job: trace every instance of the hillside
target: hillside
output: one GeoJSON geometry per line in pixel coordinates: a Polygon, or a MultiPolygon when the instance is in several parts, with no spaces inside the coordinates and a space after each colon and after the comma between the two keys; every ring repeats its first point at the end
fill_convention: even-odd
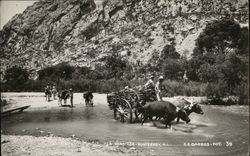
{"type": "Polygon", "coordinates": [[[154,0],[150,1],[138,0],[108,0],[103,2],[103,6],[97,8],[93,0],[42,0],[27,8],[22,14],[15,15],[4,27],[0,32],[1,72],[10,66],[17,65],[24,67],[34,72],[48,66],[55,65],[62,62],[68,62],[73,65],[80,66],[88,66],[95,67],[96,64],[102,64],[105,57],[106,56],[118,53],[134,65],[141,64],[147,64],[153,57],[157,59],[166,45],[174,45],[178,53],[185,57],[190,58],[195,45],[196,39],[208,23],[214,20],[224,18],[233,18],[243,25],[248,25],[248,15],[249,13],[247,0],[240,0],[231,2],[230,0],[205,0],[181,0],[177,2],[166,0],[154,0]]]}

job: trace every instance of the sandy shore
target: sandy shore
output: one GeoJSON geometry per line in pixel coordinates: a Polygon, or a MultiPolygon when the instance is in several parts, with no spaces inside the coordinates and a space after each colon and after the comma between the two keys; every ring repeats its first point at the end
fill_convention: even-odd
{"type": "Polygon", "coordinates": [[[1,152],[2,156],[31,156],[115,156],[138,155],[144,155],[136,149],[132,147],[128,148],[115,146],[103,145],[96,143],[89,143],[75,139],[70,138],[52,137],[54,136],[42,137],[27,136],[11,135],[1,135],[1,152]]]}

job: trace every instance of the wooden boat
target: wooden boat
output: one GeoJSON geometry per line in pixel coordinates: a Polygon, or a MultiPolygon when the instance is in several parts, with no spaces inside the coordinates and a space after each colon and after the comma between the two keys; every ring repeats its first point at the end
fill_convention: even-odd
{"type": "Polygon", "coordinates": [[[24,105],[26,106],[22,106],[8,109],[4,110],[1,110],[1,117],[2,117],[14,114],[14,113],[21,112],[26,109],[30,107],[30,105],[24,105]]]}

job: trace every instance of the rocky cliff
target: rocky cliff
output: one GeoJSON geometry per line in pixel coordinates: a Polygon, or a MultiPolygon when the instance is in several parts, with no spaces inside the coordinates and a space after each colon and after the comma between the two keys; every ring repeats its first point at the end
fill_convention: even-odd
{"type": "Polygon", "coordinates": [[[73,65],[82,66],[93,66],[103,63],[103,58],[114,53],[118,53],[133,64],[145,64],[149,62],[154,55],[154,58],[159,57],[164,46],[173,44],[179,54],[189,58],[195,45],[195,40],[202,31],[206,24],[214,20],[222,18],[233,18],[240,23],[248,25],[248,0],[242,0],[233,1],[227,0],[180,0],[176,1],[170,0],[104,0],[101,7],[96,7],[94,0],[42,0],[27,8],[22,14],[15,15],[4,27],[0,32],[1,72],[10,66],[17,65],[22,66],[34,72],[48,66],[57,64],[63,62],[68,62],[73,65]]]}

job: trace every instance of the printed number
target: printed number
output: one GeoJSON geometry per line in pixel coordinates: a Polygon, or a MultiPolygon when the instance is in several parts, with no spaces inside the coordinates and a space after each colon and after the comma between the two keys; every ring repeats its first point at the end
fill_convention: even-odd
{"type": "Polygon", "coordinates": [[[232,146],[232,142],[230,142],[226,141],[226,146],[229,147],[230,146],[231,147],[232,146]]]}

